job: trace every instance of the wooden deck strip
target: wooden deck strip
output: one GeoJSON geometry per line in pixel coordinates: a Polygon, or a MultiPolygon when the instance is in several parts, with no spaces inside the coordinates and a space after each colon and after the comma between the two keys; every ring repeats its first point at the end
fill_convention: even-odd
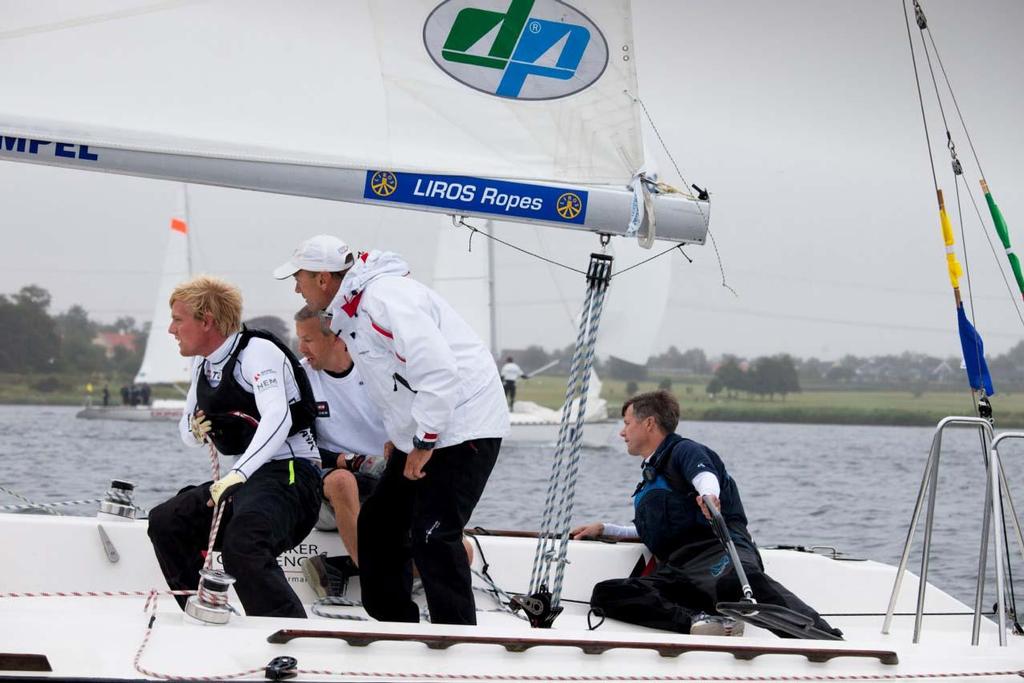
{"type": "Polygon", "coordinates": [[[886,665],[896,665],[899,661],[897,653],[890,650],[881,650],[834,648],[813,648],[790,644],[764,645],[624,641],[577,639],[533,638],[512,638],[488,636],[468,636],[384,633],[351,631],[335,631],[304,629],[281,629],[268,636],[268,642],[280,644],[299,638],[323,638],[343,640],[350,646],[361,647],[378,641],[401,642],[420,642],[432,649],[444,649],[461,644],[498,645],[511,652],[522,652],[534,647],[575,647],[587,654],[600,654],[612,649],[654,649],[663,657],[673,657],[690,652],[717,652],[731,654],[737,659],[750,660],[763,655],[797,655],[806,657],[810,662],[823,662],[840,657],[872,658],[886,665]]]}

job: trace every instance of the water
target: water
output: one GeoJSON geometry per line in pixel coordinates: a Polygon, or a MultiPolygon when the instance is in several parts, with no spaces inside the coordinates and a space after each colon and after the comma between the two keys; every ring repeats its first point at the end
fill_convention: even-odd
{"type": "MultiPolygon", "coordinates": [[[[927,428],[726,423],[684,423],[680,432],[717,450],[739,485],[755,540],[762,546],[779,544],[832,546],[847,554],[894,564],[899,560],[933,431],[927,428]]],[[[76,409],[61,407],[0,406],[0,485],[41,502],[101,497],[113,477],[137,482],[136,503],[148,508],[172,495],[184,485],[210,479],[210,467],[206,449],[182,446],[174,423],[140,423],[74,419],[76,409]]],[[[954,432],[945,438],[930,578],[932,582],[972,605],[985,482],[976,433],[954,432]]],[[[541,517],[550,467],[550,447],[505,446],[471,524],[498,529],[537,529],[541,517]]],[[[627,522],[633,517],[629,496],[639,475],[639,460],[616,448],[584,450],[573,522],[604,521],[627,522]]],[[[1011,487],[1022,475],[1021,445],[1009,444],[1002,451],[1011,487]]],[[[70,508],[71,514],[93,514],[94,506],[70,508]]],[[[0,505],[20,502],[0,492],[0,505]]],[[[1024,572],[1014,543],[1018,573],[1024,572]]],[[[994,595],[994,579],[990,579],[988,595],[994,595]]]]}

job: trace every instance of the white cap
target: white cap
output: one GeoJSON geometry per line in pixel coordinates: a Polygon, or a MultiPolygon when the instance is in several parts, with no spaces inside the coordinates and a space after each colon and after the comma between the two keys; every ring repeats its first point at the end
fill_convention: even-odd
{"type": "Polygon", "coordinates": [[[347,244],[339,238],[329,235],[317,235],[304,241],[294,250],[291,259],[274,270],[272,275],[277,279],[285,279],[290,277],[300,270],[305,270],[313,272],[340,272],[345,270],[353,264],[354,260],[353,254],[347,244]]]}

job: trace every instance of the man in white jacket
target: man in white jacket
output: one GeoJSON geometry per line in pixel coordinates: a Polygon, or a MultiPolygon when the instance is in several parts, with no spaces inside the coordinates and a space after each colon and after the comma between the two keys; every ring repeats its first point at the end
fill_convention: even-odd
{"type": "Polygon", "coordinates": [[[418,622],[420,612],[411,598],[412,560],[419,569],[433,623],[476,624],[476,617],[468,559],[461,541],[463,530],[482,493],[510,424],[503,389],[491,354],[468,324],[436,292],[408,277],[408,265],[394,253],[373,251],[355,255],[341,239],[321,234],[301,243],[290,260],[274,271],[276,279],[295,278],[295,288],[311,309],[328,311],[332,330],[344,340],[363,374],[370,396],[380,409],[388,437],[395,449],[380,483],[360,513],[358,535],[363,605],[371,616],[382,621],[418,622]]]}

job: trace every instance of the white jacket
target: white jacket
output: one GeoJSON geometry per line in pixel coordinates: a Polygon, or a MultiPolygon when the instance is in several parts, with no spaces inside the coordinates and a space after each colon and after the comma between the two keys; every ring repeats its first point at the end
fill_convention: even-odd
{"type": "Polygon", "coordinates": [[[388,437],[399,449],[407,452],[413,448],[413,437],[444,448],[477,438],[502,438],[509,433],[509,417],[503,389],[492,356],[472,329],[447,302],[426,286],[408,277],[408,265],[394,253],[374,251],[361,254],[345,277],[339,291],[327,310],[332,316],[332,329],[342,337],[362,374],[372,399],[378,404],[388,437]]]}

